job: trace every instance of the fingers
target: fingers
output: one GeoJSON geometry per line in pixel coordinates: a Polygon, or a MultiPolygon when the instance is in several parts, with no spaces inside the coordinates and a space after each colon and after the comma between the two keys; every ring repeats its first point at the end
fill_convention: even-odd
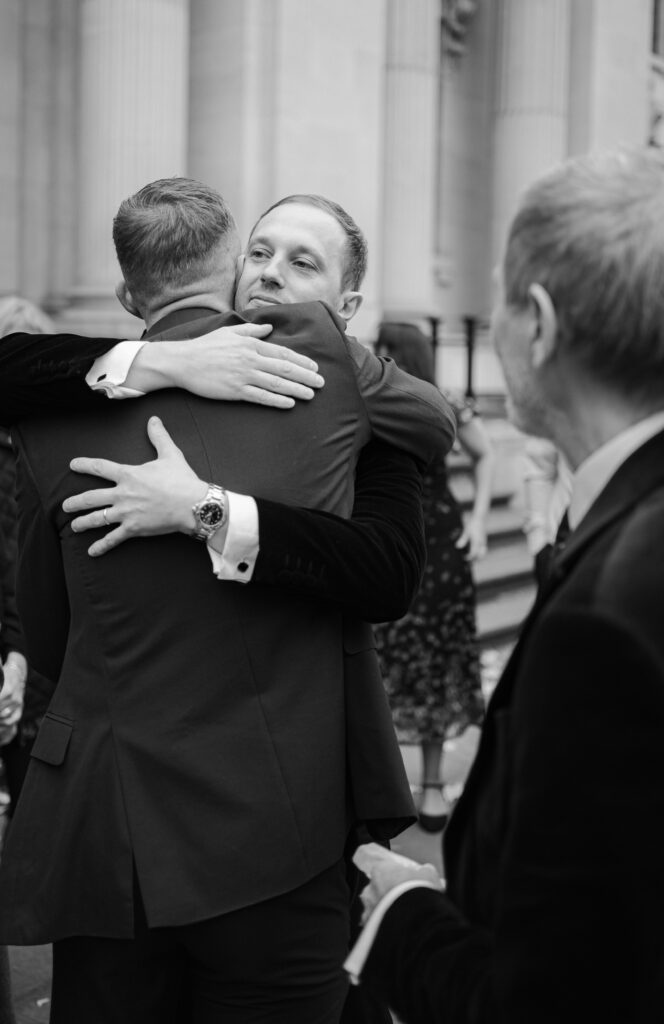
{"type": "Polygon", "coordinates": [[[260,370],[255,372],[252,378],[251,384],[264,390],[302,400],[310,400],[316,393],[314,389],[296,380],[285,379],[281,375],[260,370]]]}
{"type": "Polygon", "coordinates": [[[103,537],[93,543],[88,549],[88,554],[93,557],[98,557],[105,554],[115,548],[128,539],[130,535],[123,524],[119,524],[116,529],[110,531],[103,537]]]}
{"type": "Polygon", "coordinates": [[[182,455],[181,451],[173,441],[159,417],[153,416],[148,420],[147,429],[148,436],[157,453],[157,458],[164,458],[170,455],[177,454],[182,455]]]}
{"type": "MultiPolygon", "coordinates": [[[[318,369],[318,365],[315,361],[304,355],[294,351],[286,347],[269,342],[258,342],[255,349],[257,353],[266,357],[288,364],[293,364],[315,373],[318,369]]],[[[266,369],[272,369],[272,372],[280,372],[279,370],[271,367],[263,367],[266,369]]],[[[320,377],[321,384],[317,385],[311,383],[310,386],[322,386],[323,381],[320,377]]]]}
{"type": "MultiPolygon", "coordinates": [[[[274,326],[268,323],[263,324],[245,323],[239,324],[219,329],[227,333],[231,331],[236,334],[248,337],[263,338],[270,334],[274,326]]],[[[218,332],[212,332],[206,337],[213,337],[218,332]]],[[[221,335],[223,338],[225,335],[221,335]]]]}
{"type": "Polygon", "coordinates": [[[98,529],[107,528],[111,526],[113,522],[113,508],[98,508],[94,511],[88,514],[73,519],[70,524],[73,532],[78,533],[91,529],[98,529]]]}
{"type": "Polygon", "coordinates": [[[120,464],[105,459],[95,458],[77,457],[70,461],[70,468],[76,472],[104,478],[117,483],[118,478],[124,467],[120,464]]]}
{"type": "Polygon", "coordinates": [[[304,367],[296,366],[285,359],[269,358],[263,355],[259,355],[255,371],[259,374],[268,374],[287,383],[297,384],[310,389],[322,388],[326,381],[315,370],[308,370],[304,367]]]}
{"type": "Polygon", "coordinates": [[[263,389],[252,385],[246,385],[244,391],[244,399],[252,403],[282,409],[289,409],[294,407],[295,403],[295,399],[269,391],[263,389]]]}
{"type": "Polygon", "coordinates": [[[91,509],[99,509],[103,506],[109,505],[114,501],[115,493],[113,489],[107,489],[101,488],[84,492],[70,496],[63,502],[62,507],[64,511],[69,513],[85,511],[91,509]]]}

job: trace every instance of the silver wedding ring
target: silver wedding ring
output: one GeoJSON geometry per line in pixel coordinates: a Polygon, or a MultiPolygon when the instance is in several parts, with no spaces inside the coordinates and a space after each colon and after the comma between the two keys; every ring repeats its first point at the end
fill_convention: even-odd
{"type": "Polygon", "coordinates": [[[110,525],[108,520],[107,513],[107,508],[103,508],[102,512],[105,525],[108,527],[110,525]]]}

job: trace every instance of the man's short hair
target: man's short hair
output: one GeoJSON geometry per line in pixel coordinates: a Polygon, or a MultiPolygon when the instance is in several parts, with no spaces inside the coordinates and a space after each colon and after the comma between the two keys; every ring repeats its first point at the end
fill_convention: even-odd
{"type": "Polygon", "coordinates": [[[555,306],[560,334],[559,343],[580,365],[620,393],[647,396],[664,393],[664,155],[651,149],[622,150],[570,159],[536,182],[525,194],[509,233],[504,263],[505,298],[508,305],[522,309],[529,303],[529,285],[538,283],[547,290],[555,306]]]}
{"type": "Polygon", "coordinates": [[[332,216],[341,226],[347,238],[345,265],[342,277],[342,288],[355,290],[359,289],[366,273],[368,248],[365,236],[357,224],[347,211],[337,203],[318,194],[293,194],[283,198],[264,211],[252,229],[252,235],[261,220],[273,210],[287,204],[299,204],[308,205],[318,208],[332,216]]]}
{"type": "Polygon", "coordinates": [[[204,277],[211,265],[212,255],[223,240],[238,235],[235,221],[225,201],[216,190],[195,180],[183,177],[174,177],[153,181],[121,203],[113,222],[113,238],[119,263],[124,279],[135,298],[147,300],[175,287],[186,286],[204,277]]]}

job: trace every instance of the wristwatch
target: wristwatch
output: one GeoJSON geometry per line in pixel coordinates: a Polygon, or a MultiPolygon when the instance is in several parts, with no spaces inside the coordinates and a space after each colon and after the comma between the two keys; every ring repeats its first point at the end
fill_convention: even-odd
{"type": "Polygon", "coordinates": [[[225,525],[228,519],[226,492],[223,487],[213,484],[208,484],[208,489],[203,499],[192,507],[196,524],[193,535],[198,540],[207,541],[214,533],[225,525]]]}

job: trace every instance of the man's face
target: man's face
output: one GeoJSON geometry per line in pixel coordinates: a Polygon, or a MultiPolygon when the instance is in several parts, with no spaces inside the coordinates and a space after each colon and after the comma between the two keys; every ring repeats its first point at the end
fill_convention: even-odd
{"type": "Polygon", "coordinates": [[[270,304],[286,304],[323,300],[348,320],[354,313],[359,301],[349,310],[348,297],[358,295],[343,287],[347,237],[343,229],[333,216],[316,207],[297,203],[288,203],[271,211],[259,221],[250,238],[241,266],[234,305],[240,311],[270,304]]]}
{"type": "Polygon", "coordinates": [[[502,367],[508,392],[506,406],[508,418],[520,431],[546,437],[548,432],[544,413],[545,407],[540,391],[537,376],[533,369],[531,345],[536,327],[535,315],[532,309],[521,310],[508,306],[505,300],[502,266],[494,271],[494,301],[491,324],[493,342],[502,367]]]}

